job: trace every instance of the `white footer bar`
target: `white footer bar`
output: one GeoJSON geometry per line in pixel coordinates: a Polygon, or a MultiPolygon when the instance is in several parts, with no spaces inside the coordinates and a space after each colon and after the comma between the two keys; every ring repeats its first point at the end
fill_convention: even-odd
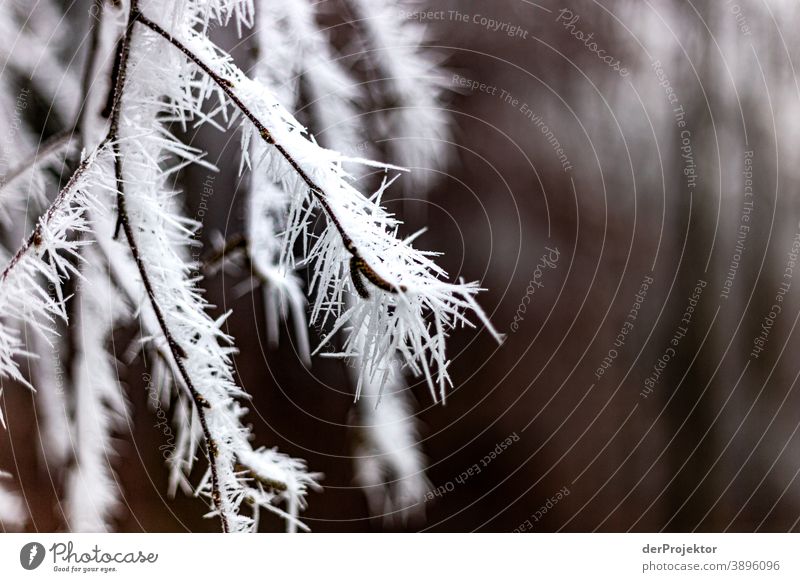
{"type": "Polygon", "coordinates": [[[791,534],[543,534],[321,534],[299,535],[273,534],[227,536],[219,534],[0,534],[0,580],[96,579],[126,581],[172,580],[185,582],[216,580],[317,580],[327,582],[456,580],[490,582],[505,580],[704,580],[762,580],[769,581],[800,580],[800,536],[791,534]]]}

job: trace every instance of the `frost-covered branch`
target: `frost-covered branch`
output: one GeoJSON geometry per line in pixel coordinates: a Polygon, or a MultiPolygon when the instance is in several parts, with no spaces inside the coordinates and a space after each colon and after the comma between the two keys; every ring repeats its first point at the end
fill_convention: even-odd
{"type": "MultiPolygon", "coordinates": [[[[283,245],[281,233],[285,227],[291,197],[260,165],[268,159],[268,145],[259,139],[250,144],[249,156],[255,167],[251,175],[246,216],[248,258],[252,272],[261,281],[268,341],[274,348],[278,343],[280,322],[291,316],[301,358],[306,365],[310,365],[310,350],[305,312],[307,304],[301,281],[290,265],[282,263],[283,245]]],[[[287,107],[295,108],[298,99],[301,60],[298,56],[300,38],[294,34],[292,14],[297,10],[305,10],[305,2],[283,3],[259,3],[256,19],[254,39],[260,57],[254,68],[255,78],[274,87],[287,107]]]]}
{"type": "MultiPolygon", "coordinates": [[[[337,231],[347,252],[351,255],[350,263],[358,273],[378,287],[388,292],[395,293],[404,288],[396,286],[381,276],[362,255],[351,234],[346,230],[342,220],[336,213],[329,200],[329,194],[314,181],[301,162],[296,159],[283,143],[276,141],[271,132],[253,109],[247,106],[234,89],[235,83],[225,76],[215,71],[195,52],[159,25],[140,13],[137,20],[170,42],[214,81],[242,114],[251,122],[261,139],[274,148],[304,184],[312,198],[323,210],[337,231]]],[[[230,60],[223,61],[230,70],[231,76],[237,77],[239,83],[245,91],[250,90],[256,94],[269,91],[266,88],[248,79],[230,60]]],[[[205,37],[194,36],[192,40],[210,52],[214,52],[215,48],[205,37]]],[[[278,115],[285,113],[288,117],[284,122],[291,120],[298,124],[276,100],[272,105],[282,108],[278,115]]],[[[299,136],[303,140],[295,143],[317,147],[313,143],[299,136]]],[[[259,104],[263,107],[269,101],[265,99],[259,104]]],[[[300,130],[299,126],[292,129],[300,130]]]]}
{"type": "Polygon", "coordinates": [[[32,232],[10,260],[0,275],[0,303],[3,307],[2,317],[6,321],[0,321],[0,375],[7,376],[30,386],[19,370],[16,359],[30,355],[24,348],[18,330],[9,325],[9,320],[30,323],[37,332],[47,335],[55,317],[67,322],[66,300],[62,292],[62,283],[78,272],[72,261],[78,257],[78,249],[88,242],[74,235],[90,231],[84,211],[97,203],[88,189],[87,184],[103,184],[103,168],[104,144],[85,158],[34,228],[32,232]],[[47,288],[52,284],[53,294],[47,288]]]}
{"type": "MultiPolygon", "coordinates": [[[[353,455],[355,479],[365,494],[371,514],[382,517],[384,522],[405,524],[409,518],[424,517],[424,506],[419,503],[429,485],[425,474],[424,455],[418,438],[416,422],[412,410],[412,397],[402,370],[402,362],[395,353],[386,379],[362,376],[362,358],[356,357],[346,360],[356,395],[355,409],[351,417],[354,424],[355,444],[353,455]]],[[[308,90],[315,121],[323,130],[321,137],[327,146],[340,152],[355,151],[366,144],[358,124],[356,85],[328,52],[315,45],[313,53],[323,55],[308,74],[308,90]]],[[[347,300],[348,308],[356,305],[362,298],[351,295],[347,300]]],[[[362,326],[360,330],[353,330],[352,334],[365,333],[370,326],[362,326]]],[[[351,165],[354,171],[361,169],[356,165],[351,165]]],[[[314,28],[307,21],[306,28],[314,28]]],[[[320,35],[318,31],[313,36],[318,39],[320,35]]]]}
{"type": "Polygon", "coordinates": [[[50,103],[54,111],[62,121],[71,122],[80,101],[80,86],[77,79],[67,71],[57,57],[63,44],[68,37],[66,22],[57,11],[56,6],[46,1],[32,3],[25,0],[10,0],[0,3],[0,62],[7,68],[17,73],[21,78],[29,80],[45,102],[50,103]]]}
{"type": "Polygon", "coordinates": [[[435,253],[418,251],[411,246],[412,238],[404,241],[397,238],[399,222],[381,207],[380,200],[389,180],[370,198],[363,197],[350,183],[342,167],[345,156],[322,148],[304,135],[304,129],[264,86],[248,78],[204,36],[186,30],[182,41],[141,13],[136,20],[151,29],[174,46],[216,84],[219,90],[250,123],[242,126],[244,151],[255,133],[274,149],[268,169],[293,196],[285,238],[285,249],[292,249],[299,240],[308,250],[305,261],[316,266],[311,289],[317,293],[310,322],[325,325],[330,315],[337,320],[320,347],[326,345],[336,332],[348,325],[357,328],[369,321],[369,333],[348,338],[340,357],[360,356],[365,363],[363,370],[372,379],[386,377],[390,370],[389,358],[397,349],[414,373],[425,376],[434,398],[444,397],[449,378],[444,344],[449,330],[457,326],[473,326],[464,313],[471,310],[497,340],[501,339],[473,298],[481,290],[477,284],[452,284],[442,281],[447,274],[429,258],[435,253]],[[314,240],[309,234],[308,220],[315,207],[321,209],[328,219],[325,231],[314,240]],[[356,293],[366,300],[342,313],[344,292],[356,293]],[[385,292],[372,297],[367,289],[365,281],[385,292]]]}
{"type": "MultiPolygon", "coordinates": [[[[116,77],[110,132],[116,152],[115,161],[115,176],[117,187],[117,209],[118,217],[117,230],[121,227],[129,246],[143,286],[181,381],[192,396],[205,441],[209,464],[210,496],[216,512],[220,517],[223,532],[230,532],[230,521],[237,512],[234,503],[227,495],[223,496],[218,459],[221,453],[220,446],[212,433],[206,411],[216,405],[230,406],[230,397],[224,392],[222,403],[212,402],[201,393],[189,371],[186,361],[190,355],[175,336],[160,301],[167,290],[162,288],[157,291],[146,267],[143,255],[127,207],[125,192],[125,175],[118,139],[120,135],[120,119],[123,103],[123,94],[126,84],[134,24],[139,15],[138,0],[131,0],[127,30],[121,42],[119,65],[115,72],[116,77]]],[[[176,275],[182,279],[174,282],[183,286],[189,296],[179,298],[186,301],[191,313],[204,312],[199,298],[181,277],[184,263],[180,261],[172,265],[171,274],[176,275]]],[[[130,156],[140,166],[137,170],[153,179],[154,169],[150,163],[151,152],[143,149],[138,152],[140,159],[130,156]]],[[[227,353],[223,351],[215,355],[222,360],[219,365],[226,373],[227,378],[219,378],[233,384],[227,365],[227,353]]],[[[151,144],[152,153],[157,156],[161,144],[151,144]]],[[[153,113],[151,123],[157,119],[157,108],[153,113]]],[[[149,95],[145,95],[141,102],[147,104],[149,95]]],[[[146,224],[148,215],[138,217],[146,224]]],[[[212,338],[219,333],[215,328],[212,333],[212,338]]],[[[227,487],[235,489],[235,483],[227,487]]],[[[236,481],[232,474],[230,480],[236,481]]]]}
{"type": "Polygon", "coordinates": [[[320,476],[307,471],[304,462],[255,443],[246,421],[248,395],[237,384],[234,368],[235,345],[225,329],[227,313],[213,315],[200,285],[202,266],[193,260],[200,224],[184,215],[181,193],[173,190],[175,178],[189,163],[210,167],[201,151],[181,141],[172,129],[209,124],[226,131],[238,126],[241,131],[242,167],[252,172],[246,233],[237,247],[245,250],[253,272],[264,284],[270,338],[276,338],[278,321],[291,314],[302,351],[308,360],[306,298],[296,268],[309,267],[312,323],[326,335],[317,350],[329,349],[340,332],[345,335],[342,349],[330,355],[357,362],[356,392],[374,401],[389,388],[383,410],[365,414],[364,456],[375,460],[374,475],[363,477],[379,490],[386,484],[393,508],[404,505],[408,492],[425,484],[413,425],[402,395],[406,370],[426,377],[434,399],[443,398],[450,380],[444,342],[451,330],[477,319],[500,340],[475,300],[478,284],[450,283],[431,253],[414,249],[415,236],[400,238],[401,222],[383,208],[381,198],[401,168],[347,156],[321,147],[289,111],[300,107],[297,80],[302,77],[318,119],[344,143],[355,141],[358,93],[333,56],[330,40],[317,28],[311,3],[263,3],[257,39],[265,57],[251,80],[208,37],[211,24],[254,25],[252,0],[131,0],[103,7],[103,21],[94,24],[82,83],[85,105],[75,123],[78,140],[88,153],[0,275],[0,374],[27,383],[17,366],[29,349],[50,359],[31,379],[49,390],[41,405],[55,414],[65,404],[51,399],[60,344],[48,347],[47,341],[67,323],[65,281],[72,276],[86,280],[73,286],[76,304],[71,344],[62,347],[72,358],[71,427],[50,423],[48,441],[68,431],[76,444],[75,463],[67,473],[66,490],[69,525],[76,530],[108,530],[118,493],[109,459],[113,433],[126,412],[107,340],[129,315],[137,316],[152,378],[147,387],[154,409],[170,408],[177,434],[165,457],[171,469],[170,490],[190,488],[189,476],[200,451],[209,459],[206,473],[194,491],[210,500],[210,516],[219,516],[224,531],[254,531],[264,509],[284,517],[290,530],[304,527],[297,517],[320,476]],[[358,166],[377,168],[385,174],[377,191],[366,197],[353,186],[358,166]],[[42,341],[26,347],[21,338],[24,325],[33,325],[42,341]],[[318,228],[311,225],[316,213],[324,217],[318,228]]]}
{"type": "MultiPolygon", "coordinates": [[[[425,459],[419,447],[417,430],[410,401],[411,393],[398,370],[394,370],[383,387],[371,382],[364,382],[355,417],[357,437],[354,453],[356,482],[364,490],[372,515],[381,516],[389,523],[404,523],[407,518],[424,517],[424,506],[420,503],[430,486],[425,474],[425,459]]],[[[358,376],[358,366],[352,368],[358,376]]]]}
{"type": "Polygon", "coordinates": [[[71,453],[70,432],[70,404],[65,387],[67,383],[65,365],[62,359],[67,352],[68,336],[64,322],[56,320],[57,332],[46,337],[39,334],[32,334],[31,341],[32,351],[36,356],[35,365],[30,366],[30,381],[36,390],[36,404],[40,423],[41,456],[50,469],[55,470],[66,466],[71,453]]]}
{"type": "MultiPolygon", "coordinates": [[[[300,356],[306,365],[310,365],[310,352],[305,312],[306,302],[299,277],[294,274],[293,261],[286,261],[283,237],[291,204],[291,192],[287,192],[264,165],[268,164],[271,145],[263,140],[254,140],[250,145],[250,159],[253,163],[247,215],[248,248],[251,268],[256,276],[263,281],[263,288],[268,340],[274,347],[278,342],[278,323],[291,313],[300,356]]],[[[311,94],[337,87],[345,88],[350,85],[347,78],[331,60],[329,44],[314,23],[314,9],[310,3],[302,2],[281,3],[261,1],[257,6],[254,40],[259,58],[254,68],[254,79],[273,88],[278,99],[285,108],[292,111],[298,107],[300,79],[304,79],[311,94]]]]}
{"type": "Polygon", "coordinates": [[[0,185],[0,218],[5,222],[10,221],[11,213],[14,209],[13,198],[35,193],[37,189],[25,189],[16,194],[9,192],[20,177],[32,172],[39,171],[48,164],[53,162],[58,154],[68,155],[73,152],[72,130],[56,134],[44,142],[29,159],[20,162],[13,168],[8,171],[0,185]]]}

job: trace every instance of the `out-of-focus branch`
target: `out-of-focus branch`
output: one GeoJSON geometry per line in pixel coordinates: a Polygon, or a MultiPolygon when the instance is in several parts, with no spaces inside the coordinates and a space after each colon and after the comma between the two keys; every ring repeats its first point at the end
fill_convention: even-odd
{"type": "Polygon", "coordinates": [[[131,40],[136,20],[140,15],[137,0],[132,0],[126,31],[120,44],[120,53],[119,67],[115,72],[114,102],[112,108],[109,135],[116,154],[114,159],[117,190],[117,206],[118,218],[117,229],[121,228],[124,233],[150,303],[181,377],[193,397],[206,444],[212,483],[212,501],[219,511],[223,532],[229,532],[228,519],[222,508],[217,463],[217,447],[207,421],[204,410],[210,406],[208,402],[198,391],[184,364],[186,353],[184,349],[175,339],[167,323],[162,309],[155,294],[154,288],[142,258],[127,211],[124,191],[123,162],[119,149],[119,122],[130,51],[131,40]]]}
{"type": "Polygon", "coordinates": [[[49,156],[58,152],[63,148],[67,148],[70,144],[75,133],[74,128],[70,128],[54,135],[47,139],[28,160],[20,164],[11,170],[2,185],[0,185],[0,192],[7,187],[18,178],[26,173],[35,169],[38,165],[46,160],[49,156]]]}

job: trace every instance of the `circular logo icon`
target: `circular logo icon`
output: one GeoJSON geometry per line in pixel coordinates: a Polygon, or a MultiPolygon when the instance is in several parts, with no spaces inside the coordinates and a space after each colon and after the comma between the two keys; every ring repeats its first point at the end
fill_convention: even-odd
{"type": "Polygon", "coordinates": [[[46,552],[44,546],[37,542],[30,542],[23,546],[20,552],[20,562],[23,568],[27,570],[33,570],[40,566],[44,559],[46,552]]]}

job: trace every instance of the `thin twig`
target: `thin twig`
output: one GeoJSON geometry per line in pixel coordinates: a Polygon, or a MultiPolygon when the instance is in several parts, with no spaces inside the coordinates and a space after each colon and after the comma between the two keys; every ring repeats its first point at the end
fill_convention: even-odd
{"type": "Polygon", "coordinates": [[[332,208],[323,189],[316,184],[282,145],[276,142],[270,131],[242,101],[234,90],[234,84],[214,71],[197,55],[184,44],[156,23],[137,10],[135,20],[160,35],[192,61],[213,80],[244,115],[252,122],[262,139],[278,151],[308,187],[312,195],[320,205],[339,233],[345,248],[352,255],[351,266],[375,286],[390,293],[406,292],[405,286],[393,284],[381,276],[377,272],[363,257],[332,208]]]}
{"type": "Polygon", "coordinates": [[[26,172],[35,168],[39,163],[44,161],[48,156],[58,151],[63,147],[69,144],[74,133],[74,127],[58,133],[47,139],[34,153],[30,158],[10,171],[8,175],[0,186],[0,192],[15,180],[26,172]]]}
{"type": "Polygon", "coordinates": [[[123,230],[153,310],[179,372],[194,401],[205,440],[211,474],[212,490],[212,501],[220,516],[223,532],[227,533],[229,529],[228,519],[223,510],[217,463],[217,446],[210,431],[204,410],[210,407],[209,403],[197,390],[184,364],[187,355],[183,347],[177,342],[172,334],[157,298],[139,249],[127,211],[124,190],[122,160],[119,150],[118,137],[120,110],[126,77],[132,34],[136,18],[140,15],[138,7],[138,0],[132,0],[127,27],[120,46],[120,65],[117,71],[109,134],[115,151],[115,173],[117,185],[118,226],[123,230]]]}

